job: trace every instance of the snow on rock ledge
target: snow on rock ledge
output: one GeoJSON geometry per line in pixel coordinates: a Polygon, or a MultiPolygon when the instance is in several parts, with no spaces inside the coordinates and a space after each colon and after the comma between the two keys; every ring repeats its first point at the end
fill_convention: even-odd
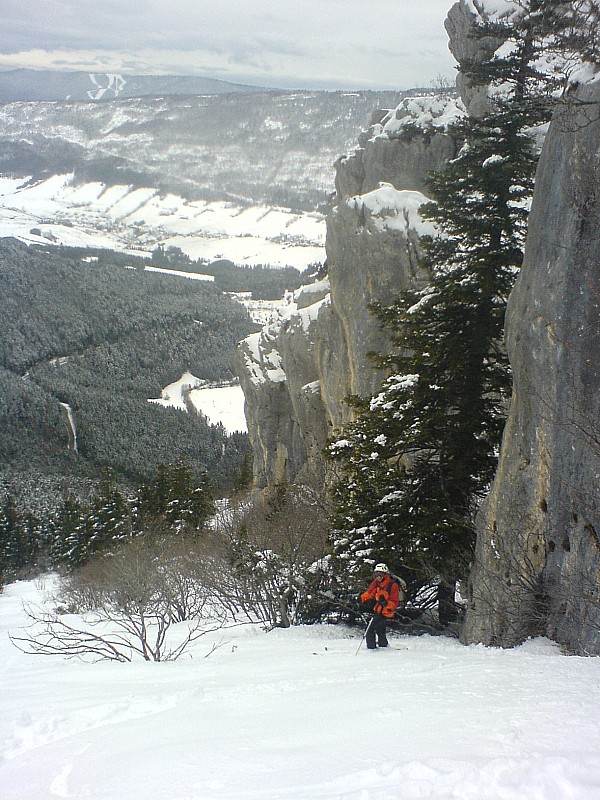
{"type": "Polygon", "coordinates": [[[387,351],[390,342],[369,310],[373,302],[390,303],[400,290],[424,285],[428,278],[419,263],[420,236],[434,233],[433,226],[419,215],[420,207],[429,200],[425,192],[428,172],[442,168],[455,153],[455,144],[446,129],[449,121],[464,112],[454,100],[433,96],[414,98],[399,109],[379,111],[373,124],[361,137],[355,153],[336,161],[336,196],[327,220],[326,250],[329,279],[301,288],[278,320],[239,345],[236,365],[245,397],[245,410],[254,457],[254,486],[261,491],[284,482],[307,480],[322,484],[327,477],[323,454],[328,438],[350,421],[353,410],[345,401],[349,395],[371,396],[381,381],[366,354],[370,351],[387,351]],[[408,137],[399,136],[400,120],[413,124],[408,137]]]}
{"type": "Polygon", "coordinates": [[[455,155],[455,145],[448,133],[448,125],[465,113],[462,102],[439,92],[403,100],[395,109],[380,109],[374,113],[370,128],[359,136],[358,147],[352,154],[342,156],[336,163],[336,200],[366,193],[378,188],[381,182],[390,183],[396,190],[408,190],[426,193],[428,172],[441,170],[449,159],[455,155]]]}
{"type": "Polygon", "coordinates": [[[364,195],[348,199],[346,203],[357,210],[370,215],[376,228],[381,232],[386,230],[402,232],[408,239],[411,229],[419,235],[434,235],[435,229],[433,225],[422,218],[419,213],[420,206],[431,201],[421,192],[406,190],[398,191],[390,183],[381,183],[379,188],[364,195]]]}
{"type": "Polygon", "coordinates": [[[279,319],[243,340],[238,348],[236,359],[238,372],[245,397],[245,409],[249,432],[254,454],[254,484],[261,489],[297,479],[301,476],[322,476],[321,451],[327,436],[325,413],[319,390],[320,380],[317,361],[314,356],[320,314],[330,308],[329,281],[322,281],[298,290],[279,319]],[[305,305],[312,298],[312,304],[305,305]]]}
{"type": "Polygon", "coordinates": [[[435,129],[446,131],[449,126],[465,115],[466,111],[462,102],[448,95],[437,94],[404,98],[399,105],[384,116],[379,123],[374,123],[369,132],[371,140],[381,135],[390,138],[396,138],[416,128],[424,131],[435,129]]]}

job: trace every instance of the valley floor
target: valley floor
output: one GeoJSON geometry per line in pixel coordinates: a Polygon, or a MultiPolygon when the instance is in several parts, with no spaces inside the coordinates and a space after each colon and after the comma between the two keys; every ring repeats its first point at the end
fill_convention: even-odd
{"type": "Polygon", "coordinates": [[[27,244],[45,245],[49,243],[75,247],[102,248],[129,252],[138,256],[150,253],[159,243],[166,248],[177,247],[193,260],[229,259],[240,265],[294,266],[303,272],[310,264],[324,261],[325,224],[323,216],[315,212],[297,212],[265,206],[241,207],[228,202],[189,201],[173,195],[161,198],[154,188],[134,189],[128,186],[107,186],[101,182],[74,186],[73,175],[57,175],[30,185],[25,179],[0,178],[0,237],[16,237],[27,244]]]}
{"type": "Polygon", "coordinates": [[[0,597],[0,795],[3,800],[49,800],[55,798],[114,800],[370,800],[590,800],[600,797],[600,658],[566,657],[548,640],[533,640],[511,651],[460,645],[455,639],[393,636],[391,649],[359,652],[360,633],[340,626],[312,626],[265,632],[255,626],[238,627],[201,637],[187,656],[169,663],[91,663],[22,654],[8,639],[26,624],[22,602],[42,602],[41,584],[24,582],[8,586],[0,597]]]}

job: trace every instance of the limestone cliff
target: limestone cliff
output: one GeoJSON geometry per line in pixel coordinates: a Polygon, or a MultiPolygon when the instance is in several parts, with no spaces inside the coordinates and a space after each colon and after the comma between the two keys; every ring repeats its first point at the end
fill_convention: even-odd
{"type": "Polygon", "coordinates": [[[328,280],[302,289],[280,319],[240,344],[237,362],[245,399],[249,432],[254,454],[254,486],[260,490],[282,482],[300,480],[322,481],[325,477],[323,452],[328,436],[350,418],[351,410],[344,400],[350,395],[371,395],[379,383],[366,353],[387,349],[388,343],[368,308],[374,301],[389,303],[400,289],[420,284],[427,279],[418,266],[419,236],[432,229],[419,215],[419,207],[429,199],[424,194],[427,172],[440,169],[454,153],[455,145],[446,130],[448,123],[464,112],[460,104],[446,96],[406,98],[397,108],[377,113],[369,130],[362,134],[355,152],[336,161],[336,194],[327,221],[326,249],[328,280]]]}
{"type": "MultiPolygon", "coordinates": [[[[450,8],[445,23],[445,27],[449,37],[449,48],[459,65],[469,62],[478,62],[490,57],[502,43],[502,39],[490,36],[472,36],[476,19],[489,20],[490,16],[483,8],[487,5],[479,2],[476,14],[472,0],[460,0],[450,8]]],[[[486,112],[489,104],[487,87],[483,85],[473,85],[466,76],[459,70],[456,81],[457,88],[468,113],[472,117],[479,117],[486,112]]],[[[507,6],[504,10],[496,11],[491,16],[507,14],[507,6]]],[[[516,5],[512,9],[518,9],[516,5]]]]}
{"type": "MultiPolygon", "coordinates": [[[[510,298],[507,314],[507,345],[514,376],[514,390],[495,482],[479,515],[476,555],[468,590],[468,606],[462,641],[511,646],[531,635],[547,634],[575,652],[600,654],[600,368],[600,80],[573,91],[570,103],[560,107],[550,127],[539,165],[523,269],[510,298]]],[[[445,126],[463,107],[437,98],[409,98],[393,110],[377,114],[354,152],[336,162],[336,194],[327,222],[327,281],[303,289],[280,320],[241,344],[238,360],[254,454],[256,488],[265,488],[287,480],[326,478],[322,451],[328,436],[350,419],[346,396],[371,394],[379,381],[367,358],[368,350],[385,350],[387,343],[368,309],[373,301],[389,302],[399,289],[426,281],[418,266],[419,236],[426,230],[418,210],[425,197],[427,171],[440,169],[455,151],[445,126]]],[[[458,62],[494,51],[500,41],[469,38],[474,17],[472,0],[460,0],[451,8],[446,25],[458,62]]],[[[473,88],[459,75],[458,85],[469,114],[484,114],[488,93],[473,88]]]]}
{"type": "Polygon", "coordinates": [[[576,652],[600,654],[600,287],[600,80],[580,90],[554,116],[539,165],[523,268],[510,298],[506,321],[507,344],[514,375],[514,394],[505,433],[497,476],[479,523],[476,558],[469,589],[469,603],[463,640],[510,646],[533,634],[545,633],[576,652]]]}

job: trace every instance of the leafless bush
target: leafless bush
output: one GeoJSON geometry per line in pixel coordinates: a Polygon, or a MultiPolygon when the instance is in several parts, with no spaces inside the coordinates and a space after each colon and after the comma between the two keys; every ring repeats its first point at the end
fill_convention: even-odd
{"type": "Polygon", "coordinates": [[[491,628],[490,644],[502,646],[512,646],[523,641],[529,636],[543,635],[547,616],[547,597],[543,582],[543,570],[546,556],[543,536],[538,535],[534,521],[524,518],[513,536],[502,535],[495,530],[489,529],[479,546],[472,574],[468,586],[468,608],[470,613],[474,613],[491,628]]]}
{"type": "Polygon", "coordinates": [[[265,623],[270,626],[285,627],[301,622],[312,621],[311,616],[318,613],[314,607],[326,563],[326,531],[327,509],[320,493],[305,486],[281,487],[268,499],[235,509],[229,509],[220,517],[217,527],[221,550],[212,553],[212,559],[205,559],[206,580],[212,594],[225,608],[265,623]]]}
{"type": "MultiPolygon", "coordinates": [[[[560,536],[543,531],[533,518],[523,514],[516,529],[502,535],[494,530],[487,531],[484,543],[480,546],[468,592],[469,613],[474,621],[476,632],[486,631],[485,640],[492,644],[508,647],[518,644],[529,637],[544,635],[562,644],[566,650],[582,655],[597,654],[600,640],[600,590],[594,565],[569,564],[571,537],[565,529],[560,536]]],[[[590,535],[584,520],[578,520],[581,526],[579,548],[585,548],[584,538],[589,535],[591,547],[596,547],[594,537],[590,535]]]]}
{"type": "Polygon", "coordinates": [[[176,660],[194,640],[225,625],[225,614],[216,613],[203,586],[195,581],[190,566],[196,562],[193,550],[182,541],[154,540],[140,537],[121,546],[115,551],[92,560],[63,583],[59,599],[62,605],[54,612],[31,608],[27,611],[31,624],[24,635],[11,637],[16,646],[28,653],[56,654],[131,662],[137,655],[148,661],[176,660]]]}
{"type": "Polygon", "coordinates": [[[160,598],[175,623],[202,616],[208,600],[206,590],[196,578],[201,553],[191,537],[171,535],[159,535],[155,531],[138,538],[108,555],[91,560],[73,573],[63,581],[61,598],[63,603],[68,609],[78,611],[97,611],[99,601],[109,594],[120,607],[129,607],[132,600],[142,605],[154,597],[160,598]]]}
{"type": "Polygon", "coordinates": [[[267,501],[224,510],[212,530],[196,537],[164,536],[157,530],[124,543],[113,551],[94,558],[61,582],[55,612],[31,607],[28,612],[31,624],[24,634],[11,637],[15,645],[26,652],[128,661],[138,657],[153,661],[176,660],[198,638],[225,625],[227,620],[261,622],[272,628],[310,621],[318,598],[326,562],[326,510],[319,494],[305,487],[285,487],[267,501]]]}

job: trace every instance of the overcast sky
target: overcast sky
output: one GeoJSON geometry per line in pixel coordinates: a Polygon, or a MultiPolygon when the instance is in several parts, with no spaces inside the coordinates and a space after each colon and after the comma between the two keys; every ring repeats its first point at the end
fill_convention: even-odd
{"type": "Polygon", "coordinates": [[[29,67],[137,74],[193,74],[246,83],[285,88],[409,88],[428,85],[440,75],[454,81],[454,61],[449,52],[443,22],[454,0],[0,0],[0,68],[29,67]]]}

